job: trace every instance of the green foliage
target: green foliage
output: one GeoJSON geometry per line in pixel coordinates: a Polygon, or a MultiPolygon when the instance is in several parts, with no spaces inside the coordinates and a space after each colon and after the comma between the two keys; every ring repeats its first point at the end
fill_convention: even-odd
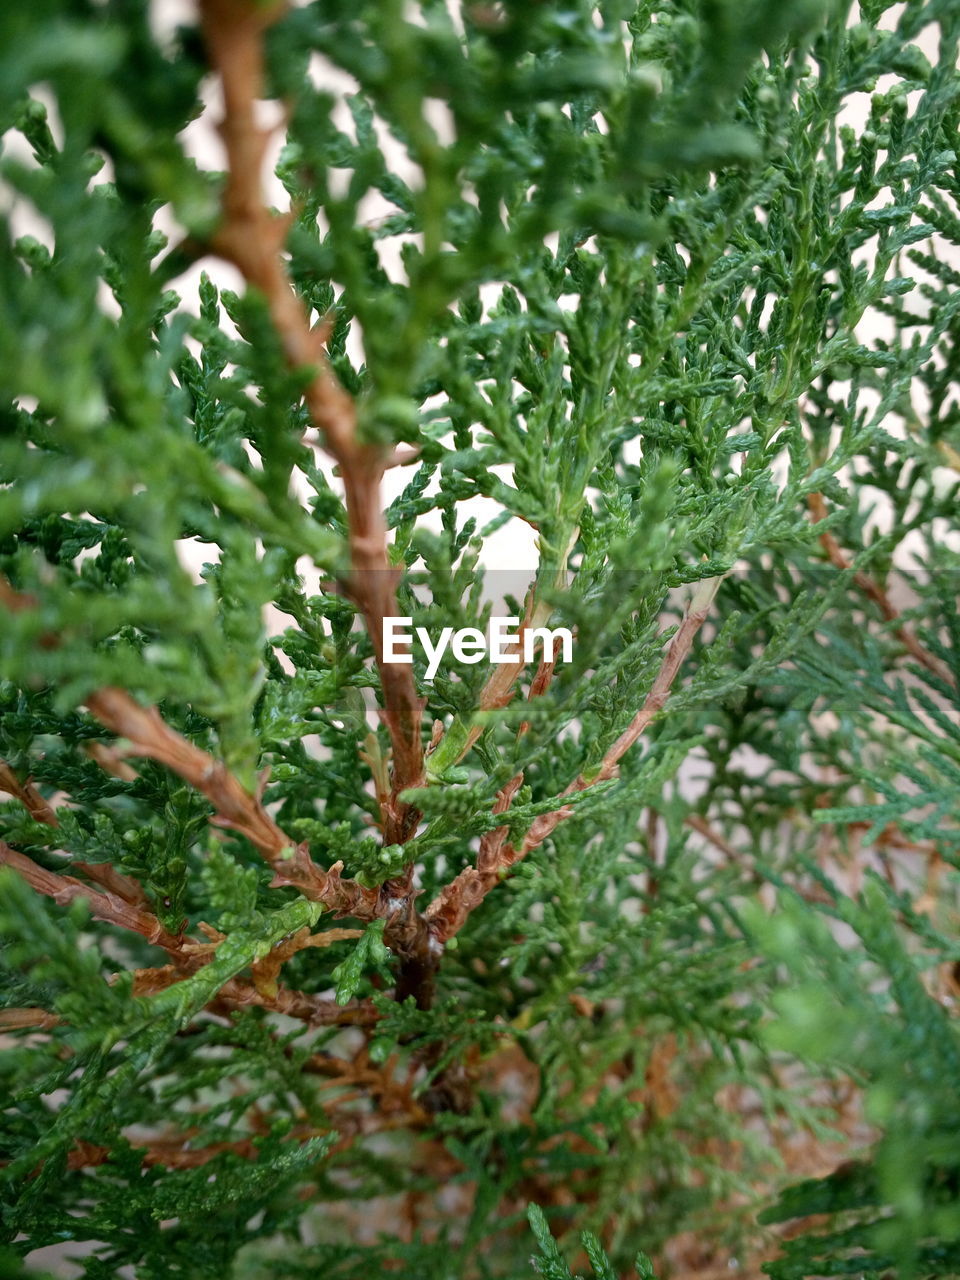
{"type": "Polygon", "coordinates": [[[356,526],[357,472],[330,464],[313,367],[294,357],[269,290],[221,270],[224,173],[193,158],[213,59],[197,18],[172,31],[148,0],[41,0],[0,10],[0,862],[0,1029],[0,1272],[28,1277],[34,1250],[65,1244],[86,1277],[368,1277],[373,1270],[441,1280],[530,1275],[531,1227],[541,1276],[563,1280],[578,1241],[596,1279],[738,1266],[740,1275],[936,1277],[960,1272],[956,986],[960,909],[960,621],[956,608],[960,347],[960,9],[954,0],[605,0],[473,1],[313,0],[264,17],[264,97],[286,113],[271,198],[290,206],[281,260],[331,371],[352,402],[362,458],[391,459],[382,490],[397,612],[434,634],[508,614],[575,631],[573,662],[519,673],[512,698],[485,698],[493,667],[444,657],[432,681],[416,647],[411,679],[423,707],[423,776],[392,795],[396,721],[351,565],[377,538],[356,526]],[[207,763],[179,772],[109,733],[88,702],[104,686],[129,692],[207,763]],[[222,803],[223,770],[290,841],[272,860],[222,803]],[[492,860],[494,870],[448,939],[425,908],[492,860]],[[291,871],[358,891],[343,928],[291,871]],[[695,639],[681,628],[690,597],[712,601],[695,639]],[[638,742],[610,761],[641,708],[651,713],[638,742]],[[409,832],[389,834],[391,804],[414,812],[409,832]],[[672,636],[684,661],[661,691],[672,636]],[[826,1215],[783,1240],[779,1223],[826,1215]]]}
{"type": "Polygon", "coordinates": [[[960,1079],[960,1042],[947,1011],[925,988],[922,975],[930,954],[910,955],[897,933],[890,887],[870,879],[859,902],[835,892],[829,913],[854,930],[863,950],[852,953],[837,942],[826,925],[790,898],[776,920],[751,914],[766,951],[786,967],[795,985],[775,996],[777,1019],[766,1031],[767,1044],[834,1070],[839,1068],[864,1081],[864,1115],[882,1134],[869,1162],[848,1162],[824,1179],[791,1187],[763,1219],[769,1222],[821,1213],[841,1215],[842,1228],[824,1236],[792,1241],[770,1274],[787,1279],[809,1275],[813,1258],[817,1274],[842,1274],[853,1256],[860,1274],[939,1274],[955,1268],[960,1257],[960,1207],[957,1203],[957,1086],[960,1079]]]}
{"type": "MultiPolygon", "coordinates": [[[[529,1221],[540,1250],[541,1258],[532,1260],[535,1270],[546,1280],[571,1280],[572,1274],[567,1267],[552,1235],[543,1212],[535,1205],[531,1205],[528,1211],[529,1221]]],[[[590,1232],[582,1232],[581,1243],[588,1257],[596,1280],[616,1280],[608,1258],[596,1236],[590,1232]]],[[[641,1251],[635,1262],[635,1269],[640,1280],[656,1280],[649,1259],[641,1251]]]]}
{"type": "Polygon", "coordinates": [[[360,986],[365,973],[369,968],[378,967],[382,968],[389,958],[389,953],[382,940],[385,921],[380,920],[370,924],[348,957],[335,968],[331,975],[335,983],[335,997],[338,1004],[345,1005],[353,998],[360,986]]]}

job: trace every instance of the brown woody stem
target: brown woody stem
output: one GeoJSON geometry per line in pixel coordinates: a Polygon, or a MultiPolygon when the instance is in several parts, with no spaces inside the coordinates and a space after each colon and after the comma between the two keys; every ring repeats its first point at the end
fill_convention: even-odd
{"type": "Polygon", "coordinates": [[[35,891],[51,898],[62,906],[78,899],[86,900],[93,918],[121,927],[141,935],[149,941],[172,953],[180,953],[184,941],[166,930],[157,917],[141,907],[110,892],[100,892],[71,876],[49,871],[0,840],[0,864],[8,866],[19,874],[35,891]]]}
{"type": "MultiPolygon", "coordinates": [[[[48,870],[0,840],[0,864],[10,867],[33,889],[63,906],[78,899],[85,901],[93,918],[138,934],[170,955],[172,963],[157,969],[137,970],[134,977],[134,995],[146,995],[165,989],[210,962],[216,950],[216,943],[201,943],[169,932],[152,912],[113,893],[96,891],[73,877],[48,870]]],[[[219,990],[210,1008],[236,1009],[255,1005],[316,1025],[370,1025],[380,1017],[372,1005],[355,1002],[345,1006],[299,991],[279,986],[275,980],[281,964],[293,951],[308,945],[323,945],[346,936],[357,937],[356,930],[331,930],[324,934],[283,942],[254,967],[254,984],[235,978],[228,980],[219,990]]],[[[13,1021],[5,1026],[40,1026],[40,1021],[13,1021]]],[[[57,1025],[56,1015],[49,1015],[44,1027],[57,1025]]]]}
{"type": "Polygon", "coordinates": [[[42,796],[29,778],[21,782],[7,763],[0,759],[0,789],[20,800],[35,821],[52,826],[57,826],[57,820],[53,809],[42,796]]]}
{"type": "MultiPolygon", "coordinates": [[[[503,837],[504,827],[492,832],[486,845],[482,844],[477,866],[466,869],[441,891],[425,912],[433,936],[441,946],[461,929],[469,916],[508,870],[549,837],[559,824],[574,813],[572,806],[561,806],[536,819],[519,845],[508,844],[503,837]]],[[[606,752],[597,771],[588,775],[582,774],[567,787],[562,795],[570,795],[616,777],[618,762],[639,739],[667,702],[674,682],[696,636],[706,619],[720,583],[719,577],[698,583],[686,612],[666,651],[661,667],[645,700],[630,724],[606,752]]],[[[504,812],[521,781],[518,775],[504,790],[507,794],[505,804],[495,812],[504,812]]]]}
{"type": "Polygon", "coordinates": [[[154,759],[173,770],[209,799],[216,811],[218,824],[234,829],[249,839],[274,869],[274,886],[292,885],[310,900],[321,903],[336,913],[371,920],[378,915],[378,894],[352,881],[340,879],[340,863],[326,871],[313,862],[305,846],[295,844],[275,823],[257,798],[245,790],[224,765],[171,729],[154,708],[143,708],[123,689],[107,687],[87,696],[87,707],[106,727],[129,742],[129,753],[154,759]]]}
{"type": "MultiPolygon", "coordinates": [[[[887,621],[900,624],[894,627],[894,634],[916,661],[948,686],[954,687],[956,683],[952,672],[942,661],[926,649],[909,626],[902,622],[900,611],[895,607],[882,587],[866,573],[859,570],[854,573],[854,581],[865,596],[876,604],[887,621]]],[[[852,568],[852,563],[832,533],[825,530],[820,536],[820,542],[833,566],[846,572],[852,568]]],[[[814,493],[808,496],[808,503],[814,523],[819,522],[829,515],[822,494],[814,493]]]]}
{"type": "MultiPolygon", "coordinates": [[[[270,212],[262,195],[261,170],[267,135],[256,123],[255,105],[262,92],[264,32],[285,10],[284,4],[257,4],[249,0],[201,0],[202,25],[212,67],[220,75],[225,103],[221,132],[227,154],[228,174],[223,200],[223,222],[211,241],[215,251],[234,264],[265,298],[291,367],[315,370],[303,394],[312,420],[343,478],[348,517],[351,571],[344,586],[363,614],[381,678],[385,720],[393,752],[391,792],[383,812],[383,835],[386,844],[404,843],[414,833],[420,815],[398,797],[404,790],[421,786],[423,777],[421,730],[422,707],[410,665],[383,662],[383,618],[400,614],[396,596],[397,569],[390,563],[380,489],[382,475],[392,460],[392,450],[360,440],[355,403],[335,378],[323,349],[324,329],[310,326],[308,314],[292,287],[281,256],[288,223],[270,212]]],[[[408,894],[413,869],[403,879],[408,894]]]]}

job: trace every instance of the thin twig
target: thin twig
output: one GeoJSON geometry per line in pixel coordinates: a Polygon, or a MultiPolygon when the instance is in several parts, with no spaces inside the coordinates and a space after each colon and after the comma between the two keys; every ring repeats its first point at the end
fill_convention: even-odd
{"type": "Polygon", "coordinates": [[[706,620],[722,579],[716,577],[698,582],[682,621],[668,647],[663,663],[643,704],[629,725],[604,755],[599,770],[588,777],[582,774],[565,794],[581,791],[600,782],[616,778],[618,764],[630,747],[636,743],[667,702],[675,679],[692,646],[694,639],[706,620]]]}
{"type": "Polygon", "coordinates": [[[742,860],[741,855],[722,833],[716,830],[708,820],[701,815],[692,812],[685,819],[685,824],[702,836],[725,856],[728,866],[738,866],[742,860]]]}
{"type": "Polygon", "coordinates": [[[294,886],[310,900],[320,902],[336,913],[371,920],[379,914],[378,892],[340,877],[341,862],[326,871],[311,860],[306,845],[293,842],[270,817],[257,797],[248,792],[224,765],[171,729],[155,709],[142,707],[122,689],[107,687],[87,696],[86,706],[107,728],[129,742],[128,753],[157,760],[181,776],[213,804],[218,824],[235,830],[250,840],[276,872],[272,886],[294,886]]]}
{"type": "MultiPolygon", "coordinates": [[[[301,1021],[311,1026],[373,1026],[382,1016],[370,1001],[352,1001],[345,1005],[296,989],[275,985],[274,991],[268,995],[256,985],[237,978],[227,980],[207,1007],[210,1012],[230,1012],[256,1006],[301,1021]]],[[[168,988],[185,977],[184,969],[175,964],[136,970],[134,976],[133,995],[138,996],[151,995],[168,988]]],[[[195,959],[192,968],[200,968],[200,963],[195,959]]],[[[212,950],[203,959],[212,959],[212,950]]]]}
{"type": "Polygon", "coordinates": [[[57,820],[53,809],[40,793],[29,778],[21,782],[6,761],[0,760],[0,790],[20,800],[35,821],[48,825],[57,826],[57,820]]]}
{"type": "MultiPolygon", "coordinates": [[[[519,846],[500,841],[487,847],[492,853],[485,865],[467,868],[440,892],[425,912],[433,936],[441,946],[460,930],[468,917],[509,869],[546,840],[561,822],[573,814],[573,806],[563,805],[535,819],[519,846]]],[[[668,647],[660,669],[642,705],[629,725],[604,755],[597,771],[581,775],[565,789],[561,796],[569,796],[616,777],[619,761],[640,738],[667,702],[674,682],[698,632],[706,620],[721,579],[711,578],[698,583],[682,620],[668,647]]]]}
{"type": "MultiPolygon", "coordinates": [[[[125,901],[140,905],[146,904],[147,898],[141,886],[134,880],[124,875],[108,864],[97,864],[71,860],[71,870],[78,871],[88,879],[125,901]]],[[[30,779],[21,782],[6,762],[0,761],[0,788],[19,798],[35,820],[56,829],[60,825],[55,811],[40,794],[30,779]]]]}
{"type": "MultiPolygon", "coordinates": [[[[742,868],[745,860],[744,854],[736,849],[734,845],[705,818],[700,814],[690,813],[685,819],[685,824],[704,838],[724,855],[728,866],[742,868]]],[[[748,878],[751,883],[758,885],[763,884],[763,876],[753,867],[749,872],[748,878]]]]}
{"type": "MultiPolygon", "coordinates": [[[[887,621],[897,623],[892,632],[915,660],[927,670],[949,686],[955,688],[956,681],[952,672],[944,662],[927,650],[910,627],[902,620],[902,614],[893,604],[878,582],[859,569],[853,573],[853,580],[866,597],[876,604],[887,621]]],[[[842,550],[838,541],[830,531],[824,531],[818,538],[830,561],[837,569],[848,571],[853,567],[852,562],[842,550]]],[[[818,492],[808,495],[808,505],[815,523],[827,518],[828,512],[823,497],[818,492]]]]}
{"type": "Polygon", "coordinates": [[[50,1030],[62,1024],[60,1016],[39,1007],[19,1007],[0,1010],[0,1031],[25,1030],[50,1030]]]}
{"type": "Polygon", "coordinates": [[[278,991],[278,978],[282,967],[293,955],[306,948],[324,948],[341,941],[359,939],[363,933],[363,929],[343,928],[330,929],[317,934],[311,934],[309,927],[305,926],[294,934],[275,945],[266,956],[250,965],[255,989],[263,996],[269,999],[275,998],[278,991]]]}
{"type": "Polygon", "coordinates": [[[172,953],[181,953],[183,940],[167,930],[156,916],[140,907],[110,892],[98,892],[74,877],[49,871],[0,840],[0,864],[8,866],[15,871],[36,891],[64,906],[78,899],[85,900],[93,917],[102,922],[118,926],[141,935],[150,942],[172,953]]]}
{"type": "MultiPolygon", "coordinates": [[[[0,864],[11,867],[33,889],[63,906],[78,899],[85,901],[93,918],[138,934],[170,955],[172,963],[160,968],[136,970],[134,976],[134,995],[144,995],[165,989],[212,961],[221,935],[207,928],[216,941],[203,943],[168,931],[153,913],[110,892],[100,893],[73,877],[48,870],[0,840],[0,864]]],[[[316,1025],[372,1025],[380,1016],[370,1003],[356,1002],[343,1006],[304,992],[279,986],[275,979],[283,962],[303,946],[322,946],[359,935],[359,930],[335,929],[316,935],[295,934],[295,941],[287,939],[251,967],[254,977],[253,985],[234,977],[222,985],[210,1007],[242,1008],[254,1005],[316,1025]],[[272,984],[265,990],[264,978],[272,984]]]]}

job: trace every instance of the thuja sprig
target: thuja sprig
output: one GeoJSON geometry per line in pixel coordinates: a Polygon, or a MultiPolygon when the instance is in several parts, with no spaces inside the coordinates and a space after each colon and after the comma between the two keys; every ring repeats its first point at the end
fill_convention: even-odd
{"type": "Polygon", "coordinates": [[[0,16],[2,173],[15,201],[0,243],[0,879],[0,1032],[2,1215],[17,1250],[89,1238],[86,1273],[368,1276],[371,1266],[429,1276],[518,1274],[528,1265],[527,1205],[544,1275],[651,1273],[643,1248],[670,1274],[754,1273],[776,1248],[751,1215],[786,1176],[808,1177],[778,1211],[847,1213],[835,1231],[793,1239],[775,1266],[786,1277],[850,1268],[930,1273],[955,1259],[955,1161],[948,1147],[951,1067],[957,809],[955,552],[958,203],[955,5],[842,3],[305,3],[199,0],[197,23],[169,33],[147,4],[51,0],[0,16]],[[483,630],[496,609],[488,553],[510,536],[516,659],[390,662],[383,625],[483,630]],[[218,113],[223,173],[187,154],[191,118],[218,113]],[[558,624],[576,638],[571,662],[522,642],[558,624]],[[276,142],[287,211],[275,211],[266,161],[276,142]],[[552,1239],[577,1227],[583,1257],[552,1239]]]}

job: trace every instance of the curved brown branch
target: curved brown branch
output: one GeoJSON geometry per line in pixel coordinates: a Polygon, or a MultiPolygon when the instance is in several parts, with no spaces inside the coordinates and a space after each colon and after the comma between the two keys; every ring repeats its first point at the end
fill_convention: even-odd
{"type": "Polygon", "coordinates": [[[20,800],[35,821],[55,827],[57,823],[56,816],[52,808],[39,792],[29,777],[21,782],[8,764],[0,759],[0,790],[20,800]]]}
{"type": "Polygon", "coordinates": [[[272,885],[295,887],[309,899],[323,904],[336,913],[372,920],[378,913],[378,892],[340,878],[340,863],[327,872],[312,861],[305,845],[295,844],[272,819],[257,798],[248,792],[224,765],[171,729],[154,707],[144,708],[122,689],[107,687],[87,696],[87,707],[107,728],[129,742],[128,753],[154,759],[170,768],[208,798],[216,811],[216,822],[246,836],[276,872],[272,885]]]}
{"type": "MultiPolygon", "coordinates": [[[[854,581],[865,596],[876,604],[887,621],[900,624],[893,628],[893,633],[915,660],[928,671],[950,687],[956,687],[955,677],[946,664],[926,649],[909,626],[903,622],[901,613],[893,604],[881,586],[866,573],[858,570],[854,574],[854,581]]],[[[853,567],[852,562],[841,548],[839,543],[831,532],[825,531],[820,534],[820,542],[833,566],[838,569],[848,571],[853,567]]],[[[814,493],[808,496],[808,505],[814,522],[818,523],[829,515],[822,494],[814,493]]]]}
{"type": "Polygon", "coordinates": [[[344,586],[361,611],[372,642],[382,685],[384,717],[392,744],[392,787],[382,816],[385,844],[404,843],[414,832],[420,815],[398,797],[402,791],[422,785],[421,705],[410,665],[383,662],[383,619],[401,613],[396,598],[397,568],[390,563],[380,489],[382,475],[393,459],[392,450],[360,440],[355,403],[333,375],[324,349],[325,327],[313,327],[287,276],[282,255],[288,222],[268,210],[260,187],[263,159],[269,134],[256,124],[255,106],[263,88],[263,33],[286,10],[284,3],[258,4],[248,0],[201,0],[202,27],[211,63],[223,86],[224,114],[220,129],[227,155],[228,173],[223,198],[223,221],[212,239],[212,249],[239,268],[247,281],[264,295],[290,367],[314,371],[303,395],[313,423],[342,474],[348,515],[351,569],[344,586]]]}
{"type": "MultiPolygon", "coordinates": [[[[477,866],[464,869],[431,903],[425,914],[433,938],[440,947],[462,928],[470,914],[511,868],[546,840],[561,822],[573,814],[573,806],[562,806],[536,818],[519,845],[506,843],[504,827],[491,833],[482,844],[477,866]]],[[[606,752],[597,771],[578,776],[561,794],[571,795],[616,777],[619,761],[640,738],[667,702],[675,680],[697,634],[706,620],[720,583],[719,577],[698,583],[686,612],[668,647],[659,671],[642,705],[629,725],[606,752]]],[[[499,795],[495,812],[505,812],[521,780],[518,776],[499,795]]]]}
{"type": "MultiPolygon", "coordinates": [[[[78,871],[88,879],[122,900],[139,905],[145,904],[147,899],[140,885],[134,880],[124,875],[108,864],[98,864],[72,860],[70,864],[71,870],[78,871]]],[[[20,800],[28,810],[34,820],[54,828],[60,825],[55,811],[41,795],[30,779],[21,782],[6,762],[0,761],[0,790],[5,790],[20,800]]]]}
{"type": "MultiPolygon", "coordinates": [[[[71,876],[47,870],[0,840],[0,864],[10,867],[34,890],[63,906],[79,899],[85,901],[93,919],[136,933],[168,953],[172,963],[161,967],[137,970],[134,975],[134,995],[147,995],[165,989],[200,969],[213,958],[220,935],[206,929],[217,941],[203,942],[169,932],[152,912],[113,893],[98,891],[71,876]]],[[[343,1006],[311,994],[278,985],[276,979],[283,962],[298,949],[358,936],[358,930],[337,929],[318,935],[298,935],[279,944],[267,956],[252,966],[254,983],[235,978],[226,981],[209,1007],[213,1011],[258,1006],[314,1025],[373,1025],[381,1016],[369,1002],[355,1001],[343,1006]]],[[[42,1025],[37,1022],[7,1022],[7,1027],[42,1025]]],[[[56,1020],[43,1025],[56,1026],[56,1020]]]]}
{"type": "Polygon", "coordinates": [[[72,876],[49,871],[0,840],[0,864],[9,866],[33,889],[63,906],[80,898],[86,901],[92,916],[99,921],[118,926],[136,933],[169,952],[180,953],[184,941],[167,930],[156,916],[133,903],[109,892],[99,892],[72,876]]]}

